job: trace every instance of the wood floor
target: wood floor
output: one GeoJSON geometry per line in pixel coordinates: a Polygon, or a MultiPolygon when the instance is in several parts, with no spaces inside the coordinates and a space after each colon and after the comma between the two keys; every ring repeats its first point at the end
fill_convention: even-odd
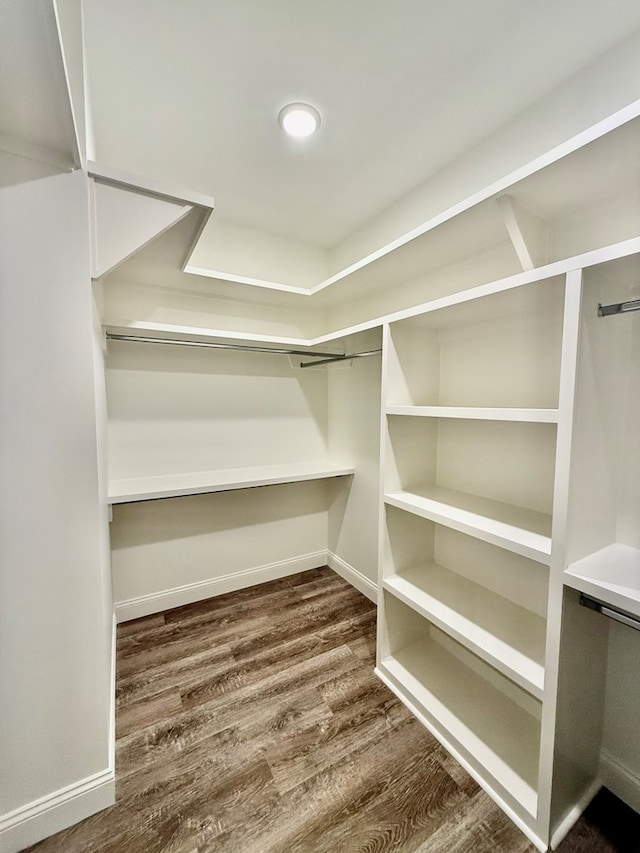
{"type": "MultiPolygon", "coordinates": [[[[375,677],[375,607],[329,569],[320,569],[124,624],[118,628],[116,805],[29,849],[35,853],[341,853],[533,853],[534,848],[492,801],[375,677]]],[[[584,819],[561,847],[562,853],[619,850],[584,819]]]]}

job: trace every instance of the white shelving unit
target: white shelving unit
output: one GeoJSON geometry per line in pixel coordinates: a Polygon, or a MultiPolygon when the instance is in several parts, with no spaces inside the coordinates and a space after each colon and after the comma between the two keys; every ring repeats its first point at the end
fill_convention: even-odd
{"type": "Polygon", "coordinates": [[[482,287],[463,301],[438,300],[422,314],[386,325],[383,379],[381,535],[380,585],[384,592],[379,611],[378,674],[487,789],[542,850],[558,828],[551,806],[559,640],[564,518],[566,510],[580,295],[580,274],[571,274],[488,294],[482,287]]]}

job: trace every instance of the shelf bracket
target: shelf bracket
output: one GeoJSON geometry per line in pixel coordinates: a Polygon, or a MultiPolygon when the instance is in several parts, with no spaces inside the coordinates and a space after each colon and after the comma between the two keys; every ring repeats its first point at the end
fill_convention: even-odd
{"type": "Polygon", "coordinates": [[[504,194],[495,199],[510,239],[524,272],[533,269],[540,264],[535,264],[535,254],[539,256],[540,263],[544,263],[545,257],[544,247],[546,242],[548,229],[546,221],[521,208],[517,208],[511,196],[504,194]],[[526,221],[529,237],[528,243],[524,236],[522,224],[526,221]],[[531,247],[534,243],[539,251],[532,253],[531,247]]]}

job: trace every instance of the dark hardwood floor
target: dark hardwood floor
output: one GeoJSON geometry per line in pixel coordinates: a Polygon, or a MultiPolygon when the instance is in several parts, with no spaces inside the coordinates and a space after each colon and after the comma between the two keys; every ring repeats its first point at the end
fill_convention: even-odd
{"type": "MultiPolygon", "coordinates": [[[[440,853],[533,853],[533,846],[465,772],[375,677],[375,607],[329,569],[320,569],[120,625],[118,631],[116,805],[29,849],[35,853],[372,853],[440,853]]],[[[617,847],[586,816],[561,846],[562,853],[634,849],[617,847]]]]}

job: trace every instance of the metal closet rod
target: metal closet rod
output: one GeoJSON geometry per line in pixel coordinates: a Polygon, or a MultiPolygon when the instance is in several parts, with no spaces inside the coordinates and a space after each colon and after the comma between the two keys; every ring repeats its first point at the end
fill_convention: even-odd
{"type": "Polygon", "coordinates": [[[598,304],[598,316],[601,317],[640,310],[640,299],[607,305],[598,304]]]}
{"type": "Polygon", "coordinates": [[[227,350],[237,350],[247,352],[252,352],[313,357],[321,359],[320,361],[302,363],[300,367],[307,367],[315,365],[341,361],[351,358],[372,355],[382,351],[376,350],[360,353],[348,354],[332,352],[303,350],[261,346],[249,344],[233,344],[163,338],[156,338],[122,334],[106,332],[106,338],[110,340],[147,343],[227,350]]]}
{"type": "Polygon", "coordinates": [[[324,358],[316,362],[304,362],[300,364],[300,368],[305,368],[315,366],[337,362],[348,360],[354,358],[358,358],[376,355],[382,352],[382,348],[372,350],[324,358]]]}

